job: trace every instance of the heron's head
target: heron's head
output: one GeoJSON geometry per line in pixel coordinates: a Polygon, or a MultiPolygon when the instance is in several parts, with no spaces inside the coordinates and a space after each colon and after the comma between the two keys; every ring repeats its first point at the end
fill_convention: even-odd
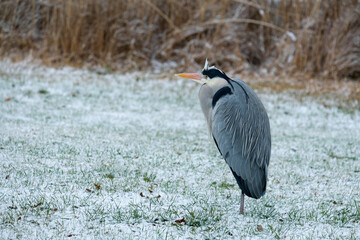
{"type": "Polygon", "coordinates": [[[201,73],[184,73],[176,74],[177,76],[193,80],[196,82],[201,83],[201,84],[208,83],[213,80],[217,78],[219,78],[223,79],[227,81],[230,79],[223,71],[219,69],[214,66],[210,66],[209,68],[208,60],[206,59],[204,68],[202,69],[201,73]]]}

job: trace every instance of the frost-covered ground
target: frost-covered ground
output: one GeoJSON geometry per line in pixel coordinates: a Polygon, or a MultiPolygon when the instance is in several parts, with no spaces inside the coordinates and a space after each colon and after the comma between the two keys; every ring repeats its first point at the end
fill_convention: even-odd
{"type": "Polygon", "coordinates": [[[306,239],[329,238],[360,239],[360,110],[339,108],[322,104],[310,97],[293,97],[291,93],[276,94],[268,92],[259,93],[270,117],[273,145],[269,171],[268,191],[261,200],[245,198],[245,215],[239,215],[240,192],[226,164],[221,158],[209,137],[197,98],[198,86],[185,80],[157,80],[150,76],[110,74],[67,68],[57,70],[24,63],[12,64],[3,60],[0,68],[0,239],[47,239],[56,238],[97,239],[239,239],[250,238],[267,239],[271,238],[306,239]]]}

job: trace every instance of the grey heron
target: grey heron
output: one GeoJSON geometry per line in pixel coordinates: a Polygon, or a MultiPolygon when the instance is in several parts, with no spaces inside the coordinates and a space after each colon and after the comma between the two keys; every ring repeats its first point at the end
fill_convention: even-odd
{"type": "Polygon", "coordinates": [[[199,93],[199,98],[202,110],[208,125],[210,133],[220,153],[227,163],[241,190],[240,214],[244,214],[244,194],[252,198],[258,199],[265,194],[267,182],[268,168],[271,150],[271,139],[269,119],[266,111],[262,103],[252,88],[243,81],[239,79],[231,79],[221,70],[213,66],[209,67],[207,59],[201,73],[185,73],[177,74],[177,76],[190,79],[202,84],[199,93]]]}

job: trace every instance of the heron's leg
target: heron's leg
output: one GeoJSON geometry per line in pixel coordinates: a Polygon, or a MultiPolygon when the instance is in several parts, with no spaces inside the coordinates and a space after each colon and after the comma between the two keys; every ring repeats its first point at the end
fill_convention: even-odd
{"type": "Polygon", "coordinates": [[[240,210],[240,214],[244,214],[244,194],[242,191],[241,195],[241,199],[240,210]]]}

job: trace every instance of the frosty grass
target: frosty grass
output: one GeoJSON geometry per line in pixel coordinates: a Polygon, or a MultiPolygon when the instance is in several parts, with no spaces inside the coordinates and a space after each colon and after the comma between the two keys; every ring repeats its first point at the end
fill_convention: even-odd
{"type": "Polygon", "coordinates": [[[267,194],[259,200],[245,198],[245,215],[239,215],[240,191],[228,167],[217,151],[209,136],[197,97],[198,85],[187,80],[165,79],[156,80],[152,75],[110,73],[68,68],[57,69],[25,63],[13,63],[1,61],[0,69],[0,239],[49,239],[53,238],[98,239],[334,239],[360,239],[360,109],[345,109],[323,103],[314,97],[294,97],[292,92],[276,93],[257,91],[269,114],[272,134],[272,147],[267,194]]]}

